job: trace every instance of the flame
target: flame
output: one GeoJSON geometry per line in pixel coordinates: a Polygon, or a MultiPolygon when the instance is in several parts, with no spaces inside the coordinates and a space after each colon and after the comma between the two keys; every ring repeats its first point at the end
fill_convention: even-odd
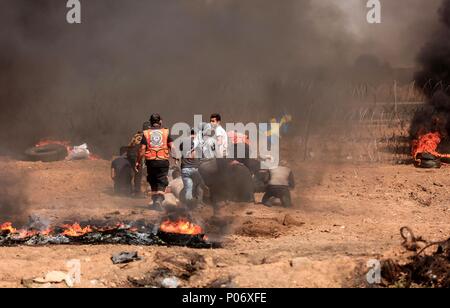
{"type": "Polygon", "coordinates": [[[160,226],[160,230],[167,233],[183,234],[188,235],[195,235],[202,234],[203,232],[202,228],[199,226],[192,223],[185,219],[180,219],[176,221],[165,220],[160,226]]]}
{"type": "Polygon", "coordinates": [[[5,223],[1,225],[0,226],[0,230],[2,233],[5,232],[12,233],[16,233],[17,231],[12,225],[12,223],[8,222],[5,223]]]}
{"type": "MultiPolygon", "coordinates": [[[[50,228],[41,231],[32,229],[28,230],[24,229],[16,229],[11,222],[0,224],[0,234],[7,235],[17,239],[25,239],[36,235],[47,236],[55,234],[59,234],[71,237],[80,237],[92,232],[108,232],[122,229],[126,229],[131,232],[138,232],[137,227],[131,227],[122,223],[118,223],[116,226],[106,227],[95,227],[87,226],[83,227],[78,223],[63,225],[57,228],[50,228]]],[[[190,222],[186,219],[180,219],[176,221],[166,220],[160,226],[160,230],[167,233],[190,235],[196,235],[203,234],[203,230],[200,226],[190,222]]]]}
{"type": "Polygon", "coordinates": [[[62,234],[67,236],[76,237],[82,236],[93,231],[93,229],[89,226],[87,226],[83,228],[77,223],[76,223],[72,225],[63,225],[64,230],[62,234]]]}
{"type": "MultiPolygon", "coordinates": [[[[34,146],[38,147],[45,146],[51,144],[58,144],[66,147],[68,153],[69,153],[73,150],[73,146],[72,146],[70,141],[64,141],[49,139],[44,139],[40,141],[34,146]]],[[[91,160],[100,160],[101,158],[100,156],[90,153],[88,159],[91,160]]]]}
{"type": "Polygon", "coordinates": [[[7,222],[5,223],[0,225],[0,233],[7,232],[5,233],[11,234],[16,238],[26,238],[34,236],[39,234],[42,235],[49,235],[52,231],[51,229],[43,230],[44,231],[32,230],[18,229],[14,228],[11,222],[7,222]]]}
{"type": "Polygon", "coordinates": [[[89,160],[99,160],[102,158],[99,156],[91,153],[89,156],[89,160]]]}
{"type": "Polygon", "coordinates": [[[45,145],[54,144],[58,144],[66,147],[68,153],[71,151],[72,147],[70,142],[68,141],[62,141],[49,139],[45,139],[40,141],[34,146],[38,147],[47,146],[45,145]]]}
{"type": "Polygon", "coordinates": [[[437,151],[438,147],[441,142],[441,135],[438,131],[433,133],[428,133],[418,136],[420,137],[412,142],[412,155],[415,160],[417,160],[417,156],[422,153],[428,153],[437,157],[438,158],[450,158],[450,154],[442,154],[437,151]]]}

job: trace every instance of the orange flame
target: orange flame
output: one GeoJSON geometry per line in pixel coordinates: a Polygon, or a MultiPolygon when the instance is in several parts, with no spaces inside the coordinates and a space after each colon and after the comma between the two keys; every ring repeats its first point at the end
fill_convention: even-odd
{"type": "Polygon", "coordinates": [[[45,230],[41,231],[33,230],[17,229],[13,227],[11,222],[7,222],[5,223],[0,225],[0,232],[6,232],[13,235],[16,238],[25,238],[40,234],[41,235],[48,235],[50,234],[52,230],[50,229],[45,230]]]}
{"type": "Polygon", "coordinates": [[[437,157],[438,158],[450,158],[450,154],[442,154],[437,151],[438,147],[441,142],[441,135],[438,131],[433,133],[428,133],[418,136],[420,137],[412,142],[412,156],[416,161],[418,155],[424,153],[428,153],[437,157]]]}
{"type": "Polygon", "coordinates": [[[17,231],[12,225],[12,223],[8,222],[5,223],[1,225],[0,226],[0,230],[1,232],[16,233],[17,231]]]}
{"type": "Polygon", "coordinates": [[[62,234],[67,236],[76,237],[82,236],[93,231],[91,227],[89,226],[87,226],[83,228],[77,223],[76,223],[72,225],[63,225],[63,229],[64,227],[65,229],[62,234]]]}
{"type": "Polygon", "coordinates": [[[72,148],[71,143],[68,141],[62,141],[49,139],[45,139],[40,141],[34,146],[38,147],[45,146],[51,144],[58,144],[66,147],[68,152],[70,152],[72,148]]]}
{"type": "Polygon", "coordinates": [[[195,235],[202,234],[203,232],[202,228],[199,226],[192,223],[185,219],[180,219],[176,221],[165,220],[160,226],[160,230],[167,233],[183,234],[188,235],[195,235]]]}

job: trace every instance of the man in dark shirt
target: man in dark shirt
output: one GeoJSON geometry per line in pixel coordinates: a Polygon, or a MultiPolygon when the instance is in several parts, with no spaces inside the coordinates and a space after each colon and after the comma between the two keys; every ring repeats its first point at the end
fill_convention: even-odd
{"type": "Polygon", "coordinates": [[[114,190],[115,194],[130,195],[132,190],[131,180],[132,182],[133,170],[132,165],[128,157],[127,146],[121,149],[121,156],[120,156],[112,161],[111,168],[111,177],[114,182],[114,190]]]}
{"type": "Polygon", "coordinates": [[[161,118],[159,114],[153,114],[150,119],[151,128],[143,132],[140,151],[136,164],[136,171],[140,168],[142,163],[142,159],[145,157],[147,168],[147,179],[151,187],[152,193],[152,208],[156,210],[162,210],[162,204],[165,198],[164,197],[165,191],[168,185],[168,178],[170,153],[173,141],[167,128],[163,128],[161,118]]]}

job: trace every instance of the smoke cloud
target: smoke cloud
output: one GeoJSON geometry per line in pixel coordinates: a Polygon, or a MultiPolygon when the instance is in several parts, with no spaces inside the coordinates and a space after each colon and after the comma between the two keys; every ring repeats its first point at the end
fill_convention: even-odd
{"type": "Polygon", "coordinates": [[[444,137],[448,137],[450,133],[450,74],[450,0],[444,0],[439,10],[439,18],[437,18],[439,25],[421,51],[418,57],[418,62],[421,68],[416,75],[416,79],[419,85],[424,91],[428,98],[428,107],[424,110],[420,110],[415,116],[411,130],[411,135],[413,138],[422,133],[439,131],[444,137]]]}
{"type": "Polygon", "coordinates": [[[17,225],[23,225],[27,220],[27,210],[29,203],[27,197],[27,190],[28,184],[25,176],[1,170],[0,175],[0,222],[12,222],[17,225]]]}
{"type": "MultiPolygon", "coordinates": [[[[372,77],[372,68],[357,76],[350,69],[361,55],[373,55],[377,67],[410,66],[415,53],[423,44],[428,30],[437,26],[434,16],[439,0],[405,0],[383,1],[383,24],[369,26],[365,19],[367,11],[364,0],[335,1],[327,0],[219,0],[168,1],[164,0],[106,0],[82,1],[82,25],[67,25],[65,1],[43,0],[0,0],[0,85],[0,154],[17,153],[44,137],[67,139],[75,143],[88,142],[95,152],[110,155],[117,151],[153,112],[161,113],[167,126],[176,121],[193,122],[193,114],[223,113],[225,121],[263,121],[283,110],[294,114],[299,121],[318,112],[308,112],[312,100],[322,102],[331,112],[342,99],[330,86],[317,89],[317,85],[372,77]],[[307,91],[312,83],[316,86],[315,94],[307,91]]],[[[313,118],[316,123],[322,124],[328,115],[320,114],[313,118]]]]}

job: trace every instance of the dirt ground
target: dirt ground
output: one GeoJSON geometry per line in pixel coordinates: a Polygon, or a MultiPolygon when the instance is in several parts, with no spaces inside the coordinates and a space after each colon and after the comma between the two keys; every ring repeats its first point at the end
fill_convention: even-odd
{"type": "MultiPolygon", "coordinates": [[[[162,264],[170,264],[173,260],[201,258],[201,266],[190,272],[182,282],[182,286],[199,287],[222,285],[241,287],[332,287],[361,286],[365,278],[363,274],[367,260],[386,256],[403,258],[399,228],[409,225],[415,232],[429,240],[441,240],[450,236],[450,190],[450,167],[445,167],[439,170],[419,170],[407,165],[355,164],[351,162],[326,165],[316,162],[292,162],[298,186],[293,193],[295,208],[287,209],[277,207],[269,208],[256,204],[229,204],[222,207],[222,219],[229,222],[223,248],[200,250],[177,247],[144,247],[108,245],[90,246],[0,247],[0,287],[21,287],[22,279],[37,277],[54,270],[67,271],[66,261],[77,258],[81,263],[81,283],[77,287],[129,287],[128,277],[141,278],[162,264]],[[137,251],[143,259],[125,266],[112,264],[110,255],[122,251],[137,251]]],[[[110,162],[104,160],[90,161],[43,163],[20,162],[4,158],[0,160],[0,172],[8,171],[22,175],[27,180],[19,186],[29,201],[29,206],[22,210],[24,215],[34,214],[57,222],[66,220],[109,219],[126,220],[143,219],[157,222],[159,213],[148,210],[146,200],[113,196],[109,174],[110,162]]],[[[212,214],[210,207],[203,207],[195,214],[206,222],[206,230],[214,227],[208,219],[212,214]]]]}

